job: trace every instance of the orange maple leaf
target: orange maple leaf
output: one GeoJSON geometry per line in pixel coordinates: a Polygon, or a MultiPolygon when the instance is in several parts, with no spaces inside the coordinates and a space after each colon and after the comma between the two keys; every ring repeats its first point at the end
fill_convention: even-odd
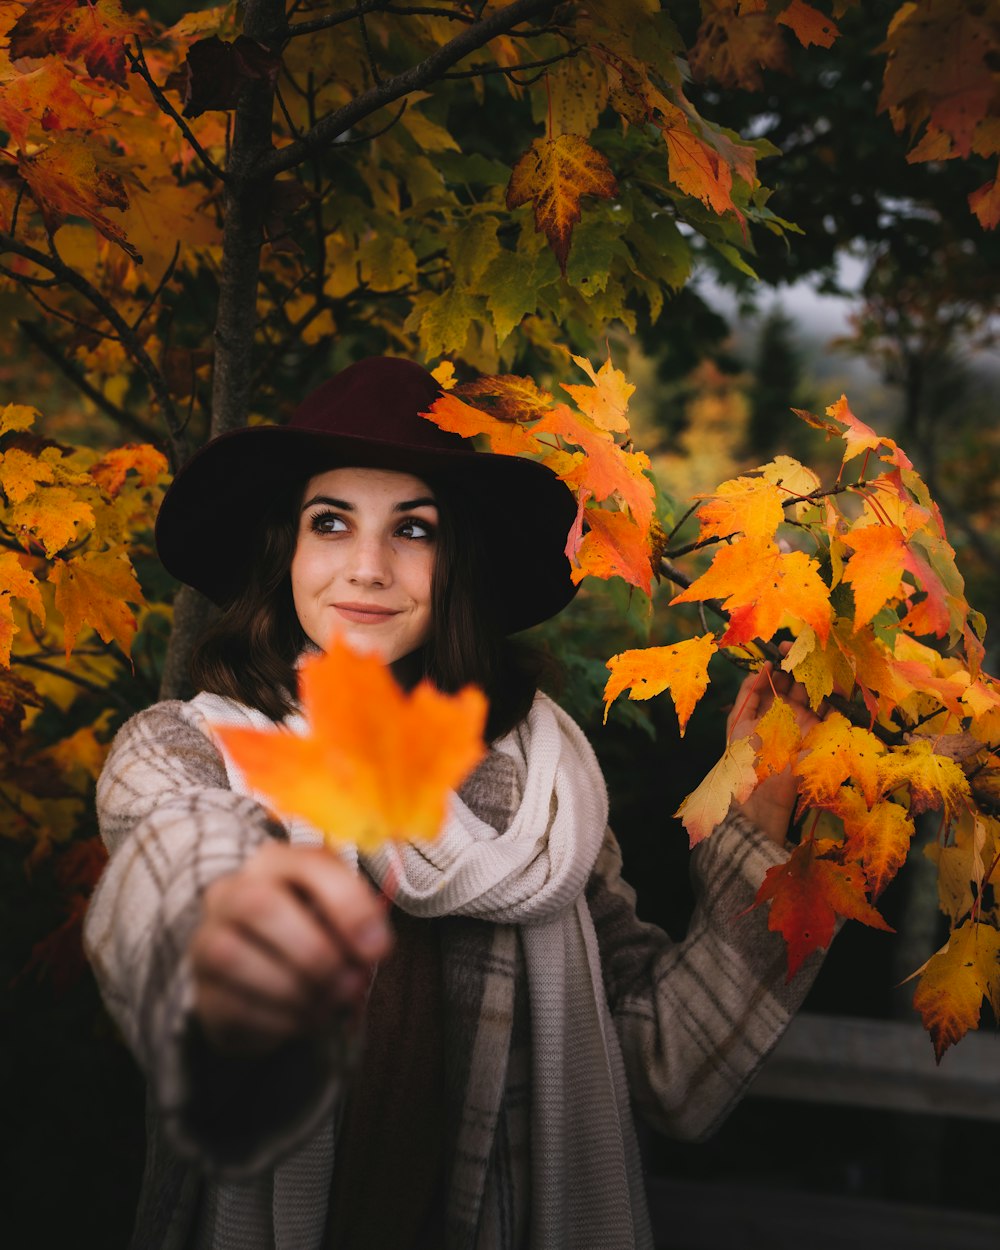
{"type": "Polygon", "coordinates": [[[990,180],[969,194],[968,199],[969,207],[975,215],[984,229],[994,229],[1000,222],[1000,175],[990,180]]]}
{"type": "Polygon", "coordinates": [[[626,505],[640,527],[647,530],[652,520],[655,504],[655,491],[651,481],[644,473],[650,466],[649,457],[643,452],[630,452],[619,446],[608,432],[600,429],[584,415],[575,413],[566,404],[557,404],[540,418],[533,427],[535,434],[550,433],[583,449],[583,455],[573,455],[570,459],[547,457],[550,467],[577,492],[586,491],[597,501],[604,501],[615,495],[626,505]]]}
{"type": "Polygon", "coordinates": [[[879,799],[870,808],[859,790],[845,786],[829,801],[829,808],[843,821],[846,837],[844,857],[859,860],[863,866],[868,884],[874,894],[879,895],[906,860],[914,830],[913,818],[901,805],[887,799],[879,799]]]}
{"type": "Polygon", "coordinates": [[[617,193],[616,180],[607,160],[581,136],[565,133],[554,138],[537,139],[515,165],[506,191],[506,204],[510,211],[532,201],[534,208],[536,230],[545,234],[564,275],[565,273],[573,228],[581,217],[580,201],[585,194],[609,199],[617,193]]]}
{"type": "Polygon", "coordinates": [[[826,806],[838,793],[842,784],[849,779],[859,788],[869,806],[874,803],[882,788],[881,761],[885,754],[885,747],[870,731],[853,725],[840,712],[831,712],[823,721],[813,726],[804,738],[802,755],[795,765],[795,772],[801,779],[800,800],[803,807],[815,805],[826,806]]]}
{"type": "Polygon", "coordinates": [[[787,861],[768,870],[756,896],[755,905],[770,901],[768,929],[782,933],[787,945],[788,957],[788,981],[794,976],[807,956],[817,950],[826,948],[833,937],[837,916],[855,919],[872,927],[891,932],[891,927],[865,897],[865,878],[859,864],[840,864],[824,855],[834,847],[831,842],[808,839],[796,847],[787,861]]]}
{"type": "Polygon", "coordinates": [[[832,610],[829,600],[829,589],[820,577],[818,562],[801,551],[783,552],[774,544],[744,540],[723,547],[717,552],[709,569],[672,600],[671,604],[721,598],[731,617],[719,645],[734,645],[758,638],[766,642],[774,635],[786,615],[809,625],[820,639],[825,642],[832,622],[832,610]]]}
{"type": "Polygon", "coordinates": [[[734,5],[717,4],[702,7],[707,12],[689,52],[688,59],[693,75],[699,79],[712,78],[723,85],[753,91],[762,88],[762,69],[775,70],[785,68],[787,59],[785,43],[772,18],[763,4],[742,4],[738,12],[734,5]]]}
{"type": "Polygon", "coordinates": [[[605,704],[604,719],[605,724],[611,703],[628,687],[631,700],[649,699],[669,688],[677,712],[680,734],[683,738],[690,715],[707,688],[709,680],[707,669],[710,658],[718,650],[711,633],[670,645],[628,650],[610,658],[605,664],[611,673],[603,694],[605,704]]]}
{"type": "Polygon", "coordinates": [[[803,0],[792,0],[788,7],[777,15],[776,21],[790,28],[804,48],[814,44],[826,48],[830,47],[840,34],[839,28],[833,20],[803,0]]]}
{"type": "Polygon", "coordinates": [[[931,1036],[938,1063],[948,1047],[959,1040],[970,1030],[978,1029],[983,999],[989,999],[995,1014],[1000,1015],[1000,932],[991,926],[968,919],[950,935],[948,942],[923,966],[913,1002],[931,1036]]]}
{"type": "Polygon", "coordinates": [[[125,14],[117,0],[34,0],[9,31],[11,59],[57,55],[69,61],[82,60],[91,77],[109,79],[123,85],[126,81],[125,60],[125,41],[134,31],[136,19],[125,14]]]}
{"type": "Polygon", "coordinates": [[[855,601],[854,624],[855,631],[869,623],[889,600],[897,600],[909,590],[902,581],[902,573],[912,562],[905,538],[898,526],[891,524],[877,524],[853,529],[840,537],[854,552],[846,567],[843,580],[852,586],[855,601]]]}
{"type": "Polygon", "coordinates": [[[96,124],[96,118],[74,86],[76,78],[61,61],[50,61],[35,70],[0,81],[0,123],[8,132],[18,147],[24,147],[32,124],[41,126],[43,130],[93,128],[96,124]]]}
{"type": "Polygon", "coordinates": [[[22,153],[18,160],[18,167],[50,230],[54,232],[66,217],[78,216],[89,220],[101,234],[119,246],[135,261],[142,260],[120,227],[105,215],[104,208],[127,209],[129,202],[124,185],[118,174],[99,165],[93,150],[83,138],[72,141],[62,139],[57,147],[48,147],[30,156],[22,153]]]}
{"type": "Polygon", "coordinates": [[[548,451],[528,428],[517,420],[501,419],[465,402],[454,392],[449,392],[436,399],[430,409],[422,414],[442,429],[465,437],[484,436],[488,439],[491,451],[498,454],[515,455],[533,455],[548,451]]]}
{"type": "Polygon", "coordinates": [[[168,471],[168,464],[165,456],[150,444],[128,444],[108,451],[88,472],[108,495],[115,497],[121,491],[127,474],[130,470],[136,472],[143,487],[152,485],[160,475],[168,471]]]}
{"type": "Polygon", "coordinates": [[[742,803],[757,786],[757,776],[754,766],[755,751],[748,737],[729,742],[721,758],[700,783],[683,801],[675,814],[682,822],[689,835],[689,840],[692,847],[709,835],[726,816],[733,802],[742,803]]]}
{"type": "Polygon", "coordinates": [[[83,624],[91,625],[105,643],[115,641],[125,654],[129,656],[131,642],[136,630],[136,618],[126,604],[143,604],[143,595],[130,560],[123,551],[105,551],[77,556],[68,561],[57,561],[48,578],[55,585],[55,606],[63,616],[65,651],[68,659],[83,624]]]}
{"type": "Polygon", "coordinates": [[[572,562],[571,579],[576,585],[586,576],[593,576],[603,579],[619,576],[649,595],[652,589],[653,570],[650,531],[642,527],[627,513],[599,508],[587,508],[583,515],[590,527],[573,555],[568,544],[567,553],[572,562]]]}
{"type": "Polygon", "coordinates": [[[270,731],[218,726],[212,728],[254,789],[266,796],[279,815],[302,818],[323,832],[330,844],[354,844],[365,853],[375,851],[388,841],[433,840],[443,827],[449,794],[485,755],[483,736],[487,707],[485,696],[472,686],[448,696],[423,680],[409,694],[401,689],[382,660],[375,654],[360,655],[336,637],[325,654],[309,657],[300,668],[300,697],[307,731],[301,736],[284,729],[270,731]]]}

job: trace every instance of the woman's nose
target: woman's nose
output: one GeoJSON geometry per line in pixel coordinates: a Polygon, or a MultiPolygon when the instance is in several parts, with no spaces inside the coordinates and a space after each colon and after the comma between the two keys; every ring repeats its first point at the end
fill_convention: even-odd
{"type": "Polygon", "coordinates": [[[352,582],[371,585],[386,585],[391,579],[391,572],[389,554],[385,543],[375,536],[369,537],[359,536],[353,547],[352,558],[348,576],[352,582]]]}

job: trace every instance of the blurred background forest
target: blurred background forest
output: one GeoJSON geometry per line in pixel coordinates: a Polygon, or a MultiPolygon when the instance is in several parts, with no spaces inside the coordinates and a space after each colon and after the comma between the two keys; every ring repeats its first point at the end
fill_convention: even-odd
{"type": "MultiPolygon", "coordinates": [[[[874,0],[846,11],[833,48],[789,46],[787,71],[767,73],[758,91],[691,82],[687,92],[702,114],[776,146],[783,155],[761,165],[774,212],[796,227],[782,234],[753,228],[747,252],[709,245],[689,232],[693,276],[666,297],[657,320],[633,301],[633,325],[614,319],[607,332],[612,358],[637,387],[631,409],[636,446],[646,449],[679,519],[694,495],[784,452],[835,478],[840,455],[790,410],[821,411],[846,391],[855,414],[906,449],[941,506],[972,602],[991,622],[985,667],[995,672],[1000,634],[1000,421],[1000,241],[969,212],[968,197],[989,173],[985,160],[908,163],[905,144],[876,106],[885,62],[877,53],[897,3],[874,0]]],[[[155,561],[148,530],[132,550],[146,602],[130,658],[95,639],[76,648],[71,663],[39,641],[16,656],[13,673],[31,677],[45,704],[31,713],[31,757],[16,725],[3,742],[8,757],[0,784],[0,967],[5,1201],[0,1223],[14,1229],[9,1247],[117,1247],[126,1243],[143,1156],[142,1083],[99,1003],[79,946],[80,916],[102,860],[89,800],[107,741],[125,717],[157,698],[169,625],[170,583],[155,561]],[[39,814],[14,797],[11,778],[35,771],[50,778],[61,777],[43,797],[50,836],[35,838],[39,814]]],[[[590,735],[608,776],[616,827],[643,916],[682,934],[690,909],[686,836],[670,814],[722,749],[722,707],[741,675],[720,673],[715,704],[698,712],[681,741],[670,701],[617,704],[601,725],[604,659],[618,650],[676,637],[662,586],[651,625],[620,583],[585,587],[570,610],[538,632],[566,667],[563,699],[590,735]]],[[[728,1175],[772,1193],[807,1190],[1000,1216],[1000,1194],[973,1169],[963,1121],[750,1100],[712,1143],[693,1148],[649,1143],[652,1171],[700,1180],[728,1175]]],[[[55,444],[87,444],[99,453],[139,435],[115,417],[123,412],[149,425],[118,345],[75,325],[68,340],[51,337],[44,293],[8,283],[0,291],[0,403],[29,403],[45,415],[35,432],[55,444]]],[[[851,1017],[910,1019],[909,989],[896,986],[940,945],[934,882],[915,873],[881,900],[896,937],[848,926],[836,942],[806,1007],[851,1017]]],[[[386,295],[384,317],[341,321],[334,333],[317,317],[274,362],[254,415],[277,419],[318,380],[362,354],[415,349],[413,337],[397,330],[407,311],[386,295]]],[[[173,347],[162,356],[193,429],[208,426],[206,312],[215,295],[204,273],[181,284],[170,300],[173,347]]],[[[509,168],[519,153],[509,110],[531,111],[493,82],[457,137],[462,147],[509,168]]],[[[540,337],[524,336],[504,367],[540,377],[552,368],[540,337]]],[[[681,28],[698,26],[698,5],[681,0],[666,7],[681,28]]],[[[145,6],[161,21],[177,21],[191,8],[162,0],[145,6]]],[[[591,360],[603,358],[604,343],[591,339],[591,360]]]]}

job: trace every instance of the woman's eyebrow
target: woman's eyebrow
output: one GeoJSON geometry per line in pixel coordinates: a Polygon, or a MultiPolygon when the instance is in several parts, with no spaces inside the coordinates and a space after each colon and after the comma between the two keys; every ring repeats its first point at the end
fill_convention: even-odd
{"type": "Polygon", "coordinates": [[[394,505],[394,511],[399,512],[405,512],[419,507],[428,506],[437,507],[436,501],[433,497],[428,496],[400,502],[394,505]]]}
{"type": "Polygon", "coordinates": [[[309,507],[318,504],[323,504],[347,511],[351,511],[355,510],[354,505],[346,501],[323,495],[316,495],[303,503],[302,508],[303,511],[309,507]]]}

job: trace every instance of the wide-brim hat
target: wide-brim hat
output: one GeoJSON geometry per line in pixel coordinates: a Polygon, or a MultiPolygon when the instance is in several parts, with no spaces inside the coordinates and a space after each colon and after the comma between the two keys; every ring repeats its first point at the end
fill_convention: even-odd
{"type": "Polygon", "coordinates": [[[257,519],[277,492],[334,467],[381,467],[432,478],[463,499],[464,509],[478,524],[479,548],[487,565],[485,582],[490,588],[492,607],[505,634],[527,628],[557,614],[576,593],[564,547],[577,510],[571,490],[543,465],[522,458],[477,451],[469,440],[443,430],[422,415],[443,392],[431,374],[417,363],[399,358],[371,357],[353,364],[318,387],[297,408],[286,426],[255,426],[226,433],[209,442],[180,469],[165,496],[156,523],[156,544],[161,561],[171,574],[223,606],[246,584],[254,553],[257,519]]]}

